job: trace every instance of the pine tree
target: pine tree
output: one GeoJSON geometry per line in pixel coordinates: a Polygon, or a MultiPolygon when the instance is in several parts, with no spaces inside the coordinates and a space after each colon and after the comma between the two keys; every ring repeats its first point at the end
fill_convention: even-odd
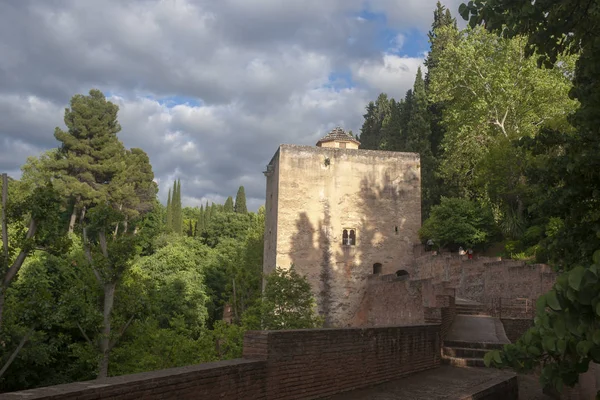
{"type": "Polygon", "coordinates": [[[234,212],[239,213],[245,214],[249,211],[247,211],[246,200],[245,190],[244,186],[240,186],[236,195],[234,212]]]}
{"type": "Polygon", "coordinates": [[[167,202],[166,217],[166,228],[167,232],[172,232],[173,228],[173,212],[172,195],[170,187],[169,189],[167,202]]]}
{"type": "Polygon", "coordinates": [[[71,218],[68,231],[73,232],[78,213],[81,219],[88,207],[107,200],[114,186],[104,184],[111,181],[125,169],[125,149],[122,143],[117,139],[117,133],[122,129],[117,119],[118,106],[106,100],[102,92],[94,89],[90,91],[88,96],[76,95],[72,97],[69,108],[65,110],[64,119],[67,131],[56,127],[54,135],[61,144],[55,158],[48,160],[47,168],[61,181],[58,186],[64,191],[63,195],[71,197],[73,206],[71,218]]]}
{"type": "Polygon", "coordinates": [[[230,195],[226,200],[224,206],[223,211],[227,213],[231,213],[234,212],[233,198],[230,195]]]}

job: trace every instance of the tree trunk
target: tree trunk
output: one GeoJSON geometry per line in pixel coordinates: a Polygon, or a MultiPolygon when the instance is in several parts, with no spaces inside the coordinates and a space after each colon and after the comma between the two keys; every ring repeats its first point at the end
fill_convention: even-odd
{"type": "MultiPolygon", "coordinates": [[[[4,304],[5,291],[9,286],[12,281],[22,266],[25,260],[29,253],[30,252],[22,249],[12,264],[8,269],[5,274],[0,285],[0,328],[2,327],[4,304]]],[[[37,230],[37,224],[35,220],[31,218],[29,225],[28,231],[26,235],[26,240],[31,239],[35,234],[37,230]]]]}
{"type": "Polygon", "coordinates": [[[73,206],[73,210],[71,215],[69,224],[68,233],[71,234],[73,233],[76,222],[77,216],[77,211],[78,205],[81,201],[81,197],[79,195],[75,200],[73,206]]]}
{"type": "Polygon", "coordinates": [[[0,287],[0,329],[2,328],[3,316],[3,312],[5,300],[5,289],[4,287],[0,287]]]}
{"type": "Polygon", "coordinates": [[[112,282],[104,283],[104,297],[103,320],[103,328],[101,333],[100,344],[101,360],[100,358],[99,366],[98,379],[102,379],[107,377],[108,371],[109,358],[111,349],[110,345],[111,323],[111,315],[114,302],[116,283],[112,282]]]}
{"type": "Polygon", "coordinates": [[[30,335],[33,333],[33,329],[32,329],[24,336],[15,350],[4,365],[0,370],[0,377],[2,377],[6,371],[10,366],[17,356],[18,354],[29,339],[30,335]]]}
{"type": "Polygon", "coordinates": [[[74,207],[71,215],[68,229],[68,233],[71,234],[73,233],[75,224],[76,222],[77,211],[75,207],[74,207]]]}

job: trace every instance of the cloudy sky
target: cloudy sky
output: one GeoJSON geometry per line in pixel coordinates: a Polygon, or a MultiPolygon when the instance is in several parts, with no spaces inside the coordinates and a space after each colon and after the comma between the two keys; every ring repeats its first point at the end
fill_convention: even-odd
{"type": "MultiPolygon", "coordinates": [[[[127,147],[140,147],[149,154],[163,202],[173,179],[181,178],[184,205],[195,206],[207,200],[221,202],[244,184],[251,210],[264,203],[265,179],[262,172],[280,143],[315,145],[316,140],[336,125],[359,132],[365,105],[383,91],[398,99],[412,85],[415,73],[428,50],[427,32],[431,23],[436,0],[0,0],[0,169],[17,178],[26,158],[58,145],[53,136],[54,127],[63,125],[63,113],[72,95],[98,88],[120,107],[121,139],[127,147]]],[[[454,15],[461,0],[445,0],[454,15]]]]}

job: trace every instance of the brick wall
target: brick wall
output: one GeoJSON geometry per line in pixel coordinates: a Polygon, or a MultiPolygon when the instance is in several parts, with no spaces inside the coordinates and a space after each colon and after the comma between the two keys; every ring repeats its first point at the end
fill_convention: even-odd
{"type": "Polygon", "coordinates": [[[244,342],[244,359],[239,359],[109,378],[101,381],[82,382],[4,394],[0,395],[0,400],[42,400],[150,399],[220,399],[269,400],[314,399],[395,379],[406,375],[438,366],[440,362],[440,325],[419,325],[418,326],[281,331],[253,331],[246,334],[244,342]]]}
{"type": "Polygon", "coordinates": [[[73,383],[4,394],[0,395],[0,400],[56,400],[137,399],[142,398],[146,400],[171,399],[250,399],[266,399],[266,388],[267,364],[263,361],[251,361],[239,359],[234,360],[206,363],[197,365],[115,377],[110,378],[100,381],[93,381],[73,383]]]}
{"type": "Polygon", "coordinates": [[[351,322],[355,326],[385,326],[415,324],[421,324],[425,322],[424,315],[424,304],[431,302],[432,293],[430,281],[418,281],[410,280],[406,277],[398,277],[394,274],[375,276],[369,277],[365,296],[357,314],[361,319],[356,318],[351,322]]]}
{"type": "Polygon", "coordinates": [[[454,321],[456,314],[455,300],[455,296],[454,295],[450,296],[443,296],[448,303],[446,306],[441,306],[441,324],[440,328],[442,341],[445,338],[451,326],[454,321]]]}
{"type": "Polygon", "coordinates": [[[504,329],[509,340],[514,343],[531,327],[533,326],[533,319],[511,318],[502,318],[501,321],[504,327],[504,329]]]}
{"type": "Polygon", "coordinates": [[[416,372],[435,367],[440,363],[439,325],[417,325],[419,326],[364,328],[249,332],[244,341],[244,356],[267,361],[267,399],[314,399],[391,380],[416,372]]]}

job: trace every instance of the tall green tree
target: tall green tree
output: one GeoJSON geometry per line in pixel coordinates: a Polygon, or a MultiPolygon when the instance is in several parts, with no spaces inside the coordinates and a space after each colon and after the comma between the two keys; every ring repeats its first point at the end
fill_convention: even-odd
{"type": "Polygon", "coordinates": [[[181,198],[181,184],[179,179],[174,181],[173,190],[173,195],[171,200],[173,211],[173,231],[178,234],[183,234],[183,216],[181,198]]]}
{"type": "Polygon", "coordinates": [[[367,113],[363,116],[365,120],[361,129],[361,132],[359,140],[363,149],[377,150],[381,148],[383,136],[382,127],[386,118],[390,115],[391,110],[390,105],[390,101],[385,93],[381,93],[375,102],[370,102],[367,108],[367,113]]]}
{"type": "Polygon", "coordinates": [[[244,186],[240,186],[236,195],[234,211],[237,213],[241,213],[244,214],[248,212],[246,204],[246,199],[245,190],[244,186]]]}
{"type": "MultiPolygon", "coordinates": [[[[30,193],[19,196],[14,188],[9,188],[9,180],[7,174],[2,174],[2,179],[0,183],[1,197],[0,209],[1,215],[1,229],[2,251],[0,258],[0,332],[3,332],[6,293],[17,279],[18,274],[28,257],[36,250],[44,250],[52,252],[65,251],[69,243],[64,237],[64,231],[61,225],[61,202],[58,195],[49,182],[44,186],[37,187],[30,193]]],[[[18,343],[5,360],[0,370],[0,376],[3,375],[38,327],[36,321],[33,317],[26,326],[18,343]]],[[[32,299],[20,299],[30,305],[36,303],[32,299]]],[[[17,182],[13,181],[11,186],[16,186],[17,182]]],[[[29,312],[26,306],[24,312],[29,312]]]]}
{"type": "Polygon", "coordinates": [[[378,148],[382,150],[395,151],[402,151],[406,144],[406,140],[403,136],[403,129],[401,117],[402,110],[404,103],[404,99],[399,102],[392,98],[389,103],[389,115],[387,115],[383,122],[381,130],[381,141],[378,148]]]}
{"type": "Polygon", "coordinates": [[[525,56],[537,56],[538,65],[548,67],[561,67],[560,59],[563,54],[579,53],[570,96],[580,101],[580,106],[570,120],[576,132],[571,132],[567,129],[546,129],[528,145],[536,150],[548,164],[535,167],[535,175],[546,174],[552,176],[544,182],[551,184],[545,207],[540,210],[547,218],[557,220],[555,238],[546,246],[558,268],[569,271],[560,276],[552,290],[538,300],[535,324],[515,345],[506,346],[503,352],[493,352],[486,356],[486,362],[530,370],[542,363],[542,383],[555,386],[560,392],[563,384],[573,386],[577,381],[580,373],[587,371],[590,361],[600,362],[599,320],[598,273],[600,260],[600,216],[597,211],[600,188],[600,79],[598,72],[600,61],[600,43],[597,39],[600,20],[600,7],[596,1],[555,0],[520,4],[506,0],[475,1],[460,5],[459,12],[473,27],[484,22],[487,30],[509,37],[526,36],[525,56]]]}
{"type": "Polygon", "coordinates": [[[167,202],[166,217],[166,228],[167,232],[171,232],[173,229],[173,208],[172,193],[170,187],[169,189],[167,202]]]}
{"type": "Polygon", "coordinates": [[[497,37],[480,28],[470,29],[458,33],[450,26],[438,30],[440,35],[458,35],[455,40],[450,40],[438,57],[438,67],[430,72],[429,96],[432,102],[444,102],[445,106],[442,122],[446,132],[442,144],[444,152],[440,167],[440,171],[446,182],[460,189],[463,196],[479,197],[491,201],[505,219],[512,214],[521,218],[524,210],[523,197],[519,187],[522,181],[527,155],[516,147],[515,143],[523,137],[534,137],[542,127],[568,128],[567,115],[575,109],[577,103],[567,98],[570,85],[569,76],[572,72],[573,58],[564,58],[560,68],[545,71],[537,68],[535,61],[525,57],[522,47],[525,42],[522,38],[507,39],[497,37]]]}
{"type": "Polygon", "coordinates": [[[439,201],[438,186],[435,177],[435,172],[437,164],[431,150],[431,128],[430,115],[428,109],[427,95],[425,89],[425,83],[419,66],[417,73],[412,93],[410,111],[406,128],[406,151],[419,153],[421,162],[421,170],[422,212],[423,216],[427,217],[432,206],[439,201]]]}
{"type": "MultiPolygon", "coordinates": [[[[429,90],[430,75],[438,66],[440,56],[451,40],[455,40],[457,36],[453,33],[457,31],[456,20],[452,16],[450,10],[446,8],[438,1],[434,14],[434,18],[431,29],[428,33],[428,37],[430,45],[430,50],[424,63],[427,68],[427,72],[425,78],[426,89],[429,90]],[[447,27],[451,29],[441,29],[447,27]]],[[[444,128],[442,124],[442,118],[444,106],[444,102],[430,102],[429,107],[431,126],[431,149],[433,154],[437,159],[441,154],[441,145],[444,135],[444,128]]]]}
{"type": "Polygon", "coordinates": [[[225,201],[223,211],[227,213],[231,213],[234,212],[234,206],[233,199],[230,195],[225,201]]]}
{"type": "Polygon", "coordinates": [[[323,322],[316,312],[316,303],[312,294],[311,288],[306,277],[298,274],[293,267],[288,270],[285,270],[279,267],[272,273],[267,276],[261,307],[262,313],[262,323],[263,329],[271,330],[317,328],[322,326],[323,322]]]}
{"type": "Polygon", "coordinates": [[[108,190],[116,190],[103,183],[110,181],[125,168],[124,156],[125,150],[122,144],[117,138],[117,133],[122,129],[117,120],[118,106],[106,100],[105,96],[98,90],[92,89],[88,96],[76,95],[71,99],[70,107],[65,110],[64,121],[67,128],[67,132],[57,127],[54,136],[60,143],[60,147],[55,159],[48,163],[48,167],[62,183],[59,187],[64,190],[64,195],[70,196],[73,207],[68,231],[73,233],[78,213],[81,220],[85,215],[86,207],[106,200],[109,195],[108,190]]]}

